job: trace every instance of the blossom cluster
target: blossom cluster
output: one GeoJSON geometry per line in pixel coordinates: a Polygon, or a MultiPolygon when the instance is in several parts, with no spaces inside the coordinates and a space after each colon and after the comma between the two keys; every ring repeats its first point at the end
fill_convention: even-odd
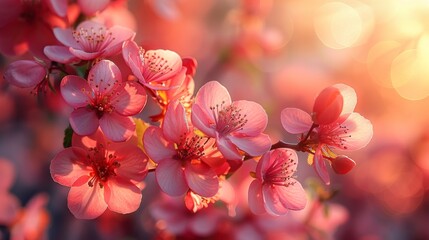
{"type": "MultiPolygon", "coordinates": [[[[372,126],[370,121],[354,111],[357,100],[356,93],[349,85],[337,84],[326,88],[317,96],[311,115],[297,108],[284,108],[280,117],[285,131],[300,136],[297,145],[281,141],[274,143],[265,131],[268,124],[268,116],[263,106],[256,102],[245,100],[233,100],[227,89],[221,83],[208,79],[196,93],[194,79],[197,69],[197,60],[193,58],[184,58],[174,51],[162,49],[145,49],[134,39],[136,34],[131,28],[114,24],[93,14],[106,8],[110,1],[77,1],[78,6],[68,6],[66,1],[42,1],[38,4],[49,13],[35,19],[50,34],[39,39],[24,39],[21,45],[7,48],[10,52],[0,49],[4,54],[21,54],[29,50],[34,56],[33,60],[17,60],[9,65],[4,75],[9,84],[24,88],[33,88],[36,94],[43,95],[48,91],[54,91],[72,108],[68,116],[69,125],[64,138],[64,149],[56,154],[50,165],[50,173],[55,182],[70,188],[67,199],[69,211],[78,219],[93,219],[99,217],[108,209],[114,212],[125,214],[137,211],[144,196],[145,180],[148,174],[154,174],[158,188],[170,197],[181,197],[189,211],[198,212],[218,201],[232,204],[224,194],[234,194],[227,180],[242,166],[244,161],[257,161],[256,169],[248,173],[254,178],[248,190],[248,205],[253,214],[283,215],[292,210],[303,210],[307,203],[307,195],[302,185],[297,179],[298,150],[309,154],[309,163],[327,186],[330,182],[327,166],[331,165],[336,174],[345,174],[353,168],[355,163],[351,158],[334,153],[335,149],[354,151],[366,146],[372,137],[372,126]],[[159,107],[159,114],[143,120],[141,115],[150,99],[159,107]],[[80,9],[79,17],[72,11],[75,7],[80,9]],[[58,19],[58,25],[51,21],[53,17],[58,19]]],[[[28,2],[11,2],[18,15],[36,6],[19,6],[28,2]]],[[[11,14],[9,23],[0,25],[0,34],[13,26],[15,14],[11,14]]]]}

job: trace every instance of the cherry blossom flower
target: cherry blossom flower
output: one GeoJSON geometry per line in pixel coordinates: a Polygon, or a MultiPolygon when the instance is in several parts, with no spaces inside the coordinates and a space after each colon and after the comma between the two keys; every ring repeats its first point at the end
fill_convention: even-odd
{"type": "Polygon", "coordinates": [[[88,81],[78,76],[70,75],[64,77],[61,83],[61,93],[66,102],[76,109],[70,115],[70,122],[71,126],[76,133],[80,135],[89,135],[94,133],[99,125],[104,133],[110,140],[117,141],[125,141],[131,137],[135,129],[135,124],[130,116],[137,114],[142,110],[146,103],[146,94],[143,89],[139,84],[132,82],[122,82],[122,77],[119,68],[112,62],[108,60],[102,60],[90,69],[88,81]]]}
{"type": "Polygon", "coordinates": [[[49,83],[47,80],[48,71],[46,67],[41,62],[34,60],[19,60],[15,61],[8,65],[4,74],[4,78],[11,84],[21,88],[27,88],[31,87],[35,88],[38,92],[40,90],[44,90],[49,83]]]}
{"type": "Polygon", "coordinates": [[[264,154],[257,164],[255,178],[249,188],[248,199],[250,208],[253,213],[258,214],[267,213],[271,215],[284,215],[290,210],[300,210],[304,208],[306,204],[306,194],[300,183],[295,179],[293,177],[297,167],[298,156],[292,149],[280,148],[269,151],[264,154]]]}
{"type": "Polygon", "coordinates": [[[214,142],[207,138],[196,135],[193,131],[193,127],[189,125],[184,108],[177,100],[168,105],[165,118],[161,128],[152,126],[147,129],[143,137],[145,150],[149,157],[158,164],[155,171],[156,179],[161,189],[170,196],[179,196],[184,194],[190,189],[197,194],[204,197],[212,197],[218,192],[219,186],[219,180],[215,170],[206,162],[212,162],[204,156],[214,142]]]}
{"type": "Polygon", "coordinates": [[[133,41],[126,41],[124,45],[122,53],[124,59],[137,79],[145,86],[151,89],[158,90],[166,90],[180,86],[185,79],[187,70],[182,64],[182,60],[178,54],[172,51],[159,49],[157,50],[150,50],[146,51],[140,47],[133,41]]]}
{"type": "Polygon", "coordinates": [[[97,58],[106,58],[117,54],[121,51],[123,42],[134,38],[135,34],[132,30],[119,26],[113,26],[109,28],[99,22],[88,20],[77,25],[76,30],[59,28],[55,28],[54,31],[55,37],[65,46],[49,46],[45,47],[44,52],[49,59],[61,63],[71,63],[80,60],[93,60],[97,58]]]}
{"type": "MultiPolygon", "coordinates": [[[[356,112],[353,112],[357,101],[356,94],[352,87],[342,84],[336,84],[331,87],[329,91],[339,91],[343,99],[342,104],[338,104],[342,100],[334,100],[336,107],[330,107],[331,101],[323,101],[326,105],[326,109],[323,115],[328,116],[331,114],[337,116],[333,122],[326,117],[326,118],[320,116],[321,122],[332,122],[328,124],[317,124],[312,121],[312,117],[307,113],[302,110],[294,108],[285,108],[281,114],[281,121],[284,128],[287,132],[294,134],[305,134],[307,137],[303,139],[299,145],[304,146],[302,150],[314,154],[314,160],[312,164],[315,170],[319,176],[326,184],[330,184],[330,179],[326,165],[325,160],[333,161],[337,157],[331,149],[336,148],[348,151],[352,151],[360,149],[366,146],[372,138],[373,131],[371,122],[356,112]],[[341,111],[338,111],[338,105],[342,105],[341,111]]],[[[323,103],[319,106],[315,107],[319,112],[323,112],[323,103]]]]}
{"type": "Polygon", "coordinates": [[[4,0],[0,12],[0,52],[7,55],[21,55],[29,51],[38,57],[45,57],[43,53],[43,49],[46,45],[57,44],[57,41],[54,36],[52,31],[52,27],[66,27],[66,23],[65,19],[67,7],[67,0],[61,0],[26,1],[9,0],[4,0]]]}
{"type": "Polygon", "coordinates": [[[100,130],[93,135],[89,136],[80,136],[74,135],[72,141],[72,147],[64,149],[55,156],[50,165],[51,175],[54,181],[64,186],[71,187],[68,197],[68,207],[75,217],[81,219],[92,219],[98,217],[108,208],[112,211],[125,214],[133,212],[137,210],[140,204],[142,198],[140,184],[148,173],[146,167],[148,159],[142,150],[136,146],[131,145],[107,142],[100,130]]]}
{"type": "Polygon", "coordinates": [[[192,122],[197,128],[210,137],[216,138],[216,142],[217,146],[226,159],[230,160],[232,165],[240,165],[243,157],[242,151],[252,156],[256,156],[261,155],[270,149],[271,143],[269,136],[263,133],[267,125],[267,115],[264,109],[257,103],[250,101],[242,100],[232,102],[231,98],[226,88],[216,81],[211,81],[202,86],[196,95],[195,102],[192,108],[192,122]]]}

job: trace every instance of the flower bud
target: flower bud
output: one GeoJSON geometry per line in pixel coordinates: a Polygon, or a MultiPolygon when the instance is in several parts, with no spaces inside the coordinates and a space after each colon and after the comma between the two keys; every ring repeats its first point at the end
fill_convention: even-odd
{"type": "Polygon", "coordinates": [[[332,162],[331,164],[333,169],[335,173],[340,174],[345,174],[349,172],[356,164],[352,159],[346,156],[337,156],[332,162]]]}
{"type": "Polygon", "coordinates": [[[31,60],[19,60],[10,64],[4,73],[4,77],[9,83],[21,88],[34,87],[38,84],[44,79],[47,74],[47,71],[43,65],[35,61],[31,60]]]}
{"type": "Polygon", "coordinates": [[[332,87],[325,88],[317,97],[314,104],[313,109],[312,118],[313,122],[320,125],[320,124],[324,125],[332,123],[337,120],[341,113],[343,108],[343,97],[339,89],[335,87],[331,86],[332,87]]]}

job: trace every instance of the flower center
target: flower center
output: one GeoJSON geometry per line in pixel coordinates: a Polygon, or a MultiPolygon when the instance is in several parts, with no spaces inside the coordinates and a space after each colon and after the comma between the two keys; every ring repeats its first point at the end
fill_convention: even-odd
{"type": "Polygon", "coordinates": [[[94,27],[87,29],[82,27],[72,32],[72,34],[76,42],[81,45],[83,50],[87,52],[98,52],[103,50],[115,39],[112,33],[104,27],[99,27],[98,29],[94,29],[94,27]]]}
{"type": "Polygon", "coordinates": [[[173,69],[169,64],[168,60],[161,56],[155,51],[151,51],[145,52],[144,49],[140,48],[139,53],[141,61],[144,63],[144,69],[142,73],[148,83],[151,80],[161,77],[166,74],[172,71],[173,71],[173,69]]]}
{"type": "Polygon", "coordinates": [[[319,138],[319,142],[325,143],[325,144],[347,150],[347,146],[346,145],[347,139],[352,137],[353,136],[349,133],[350,129],[346,126],[344,125],[338,124],[333,126],[329,125],[325,126],[324,125],[320,126],[318,137],[319,138]]]}
{"type": "Polygon", "coordinates": [[[223,136],[235,131],[242,130],[244,125],[248,122],[246,114],[241,114],[241,109],[239,109],[235,106],[231,105],[227,106],[224,106],[225,102],[223,101],[221,105],[217,104],[213,107],[209,107],[212,112],[215,122],[212,126],[212,128],[215,128],[218,133],[223,136]]]}
{"type": "Polygon", "coordinates": [[[184,136],[182,140],[177,145],[177,154],[175,155],[175,159],[181,160],[183,162],[195,160],[201,159],[200,158],[205,155],[204,151],[204,147],[206,143],[207,143],[209,139],[208,138],[204,139],[205,138],[195,135],[191,137],[188,137],[184,136]]]}
{"type": "Polygon", "coordinates": [[[293,174],[296,172],[291,167],[297,164],[295,160],[291,158],[292,153],[287,155],[283,153],[279,153],[275,158],[272,165],[268,168],[264,176],[263,177],[265,182],[267,182],[275,185],[284,186],[289,186],[295,184],[295,181],[291,181],[292,178],[293,180],[293,174]]]}
{"type": "Polygon", "coordinates": [[[103,145],[99,144],[97,147],[91,148],[89,150],[87,157],[92,170],[90,173],[91,178],[88,182],[89,187],[93,187],[98,182],[99,187],[103,189],[103,184],[111,177],[117,176],[115,170],[120,167],[120,163],[116,159],[116,155],[110,154],[107,155],[107,153],[103,145]]]}

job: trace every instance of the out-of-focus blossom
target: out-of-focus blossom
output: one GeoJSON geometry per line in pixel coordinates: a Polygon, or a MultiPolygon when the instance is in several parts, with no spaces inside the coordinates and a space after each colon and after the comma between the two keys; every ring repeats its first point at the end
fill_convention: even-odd
{"type": "Polygon", "coordinates": [[[46,67],[39,62],[34,60],[17,60],[19,61],[12,62],[7,68],[4,74],[4,78],[11,84],[22,88],[35,87],[45,79],[48,73],[46,67]]]}
{"type": "Polygon", "coordinates": [[[77,0],[78,4],[84,14],[91,16],[100,11],[102,11],[109,5],[110,1],[111,0],[77,0]]]}
{"type": "Polygon", "coordinates": [[[182,60],[178,54],[172,51],[159,49],[160,50],[151,50],[145,51],[133,41],[126,41],[124,45],[122,53],[124,59],[137,79],[145,86],[151,89],[158,90],[166,90],[180,86],[185,78],[187,70],[182,64],[182,60]]]}
{"type": "Polygon", "coordinates": [[[137,26],[137,22],[135,17],[130,10],[130,7],[127,0],[116,0],[114,1],[110,1],[110,4],[102,11],[96,14],[92,19],[96,21],[104,24],[107,28],[117,25],[125,27],[130,29],[136,32],[137,26]]]}
{"type": "Polygon", "coordinates": [[[66,102],[75,108],[70,117],[70,123],[74,131],[80,135],[89,135],[94,133],[99,126],[106,136],[113,141],[125,141],[131,137],[135,129],[135,124],[130,116],[137,114],[142,110],[146,103],[146,94],[141,86],[132,82],[122,82],[122,76],[118,67],[112,62],[108,60],[103,60],[92,67],[89,73],[88,82],[84,79],[78,76],[70,75],[64,77],[61,83],[61,93],[66,102]]]}
{"type": "Polygon", "coordinates": [[[92,219],[98,217],[108,208],[112,211],[125,214],[136,211],[140,205],[142,196],[140,187],[140,183],[146,177],[147,171],[146,166],[148,159],[142,150],[136,146],[124,144],[106,142],[106,140],[101,132],[97,131],[94,135],[81,137],[74,134],[72,147],[65,149],[57,154],[52,161],[50,167],[52,179],[60,184],[71,188],[68,197],[68,207],[75,217],[81,219],[92,219]]]}
{"type": "Polygon", "coordinates": [[[44,52],[52,61],[63,63],[71,63],[80,60],[93,60],[97,58],[106,58],[117,54],[121,51],[123,42],[134,38],[135,34],[132,30],[119,26],[113,26],[108,29],[105,25],[95,21],[89,20],[81,23],[77,26],[75,30],[70,29],[56,28],[54,30],[55,37],[65,46],[49,46],[45,47],[44,52]]]}
{"type": "Polygon", "coordinates": [[[52,27],[66,27],[66,11],[67,4],[65,0],[24,1],[18,0],[3,0],[0,12],[0,52],[9,55],[21,55],[29,51],[38,57],[44,57],[43,48],[47,45],[51,45],[57,43],[52,31],[52,27]]]}
{"type": "Polygon", "coordinates": [[[249,188],[248,200],[251,211],[256,214],[261,214],[266,213],[277,216],[286,214],[290,210],[300,210],[304,208],[307,202],[305,192],[301,185],[293,176],[296,171],[298,158],[296,152],[291,149],[279,148],[266,153],[262,157],[259,161],[256,170],[256,178],[251,184],[249,188]]]}
{"type": "Polygon", "coordinates": [[[199,136],[194,133],[193,127],[189,124],[184,107],[177,101],[169,103],[164,121],[161,128],[152,126],[147,129],[143,137],[145,149],[150,158],[158,164],[155,171],[157,182],[162,190],[169,195],[174,196],[179,196],[184,194],[190,189],[197,194],[204,197],[212,197],[218,192],[219,186],[219,180],[215,170],[209,165],[212,161],[206,154],[213,143],[208,138],[199,136]]]}
{"type": "MultiPolygon", "coordinates": [[[[330,184],[330,179],[326,165],[325,160],[331,161],[337,156],[332,152],[331,148],[337,148],[342,150],[353,151],[365,147],[371,139],[373,134],[372,126],[371,122],[356,112],[353,112],[357,101],[356,92],[350,87],[341,83],[331,86],[338,89],[343,99],[342,104],[342,108],[338,116],[339,101],[335,100],[337,103],[333,109],[329,101],[323,101],[326,105],[327,111],[325,116],[328,116],[321,122],[331,122],[332,118],[329,115],[330,112],[338,117],[331,123],[327,124],[317,124],[313,122],[311,116],[307,113],[299,109],[293,108],[285,108],[281,114],[281,121],[285,130],[293,134],[306,134],[300,143],[303,151],[314,155],[314,162],[311,163],[319,176],[326,184],[330,184]]],[[[320,106],[317,105],[316,111],[322,112],[323,104],[320,106]]]]}
{"type": "Polygon", "coordinates": [[[219,83],[215,81],[211,81],[202,86],[196,95],[195,102],[192,108],[192,122],[197,128],[210,137],[216,138],[217,146],[227,160],[231,160],[233,165],[240,165],[243,158],[243,152],[253,156],[257,156],[261,155],[270,149],[271,143],[269,136],[263,133],[267,125],[268,119],[265,111],[258,103],[244,100],[232,101],[227,89],[219,83]]]}

